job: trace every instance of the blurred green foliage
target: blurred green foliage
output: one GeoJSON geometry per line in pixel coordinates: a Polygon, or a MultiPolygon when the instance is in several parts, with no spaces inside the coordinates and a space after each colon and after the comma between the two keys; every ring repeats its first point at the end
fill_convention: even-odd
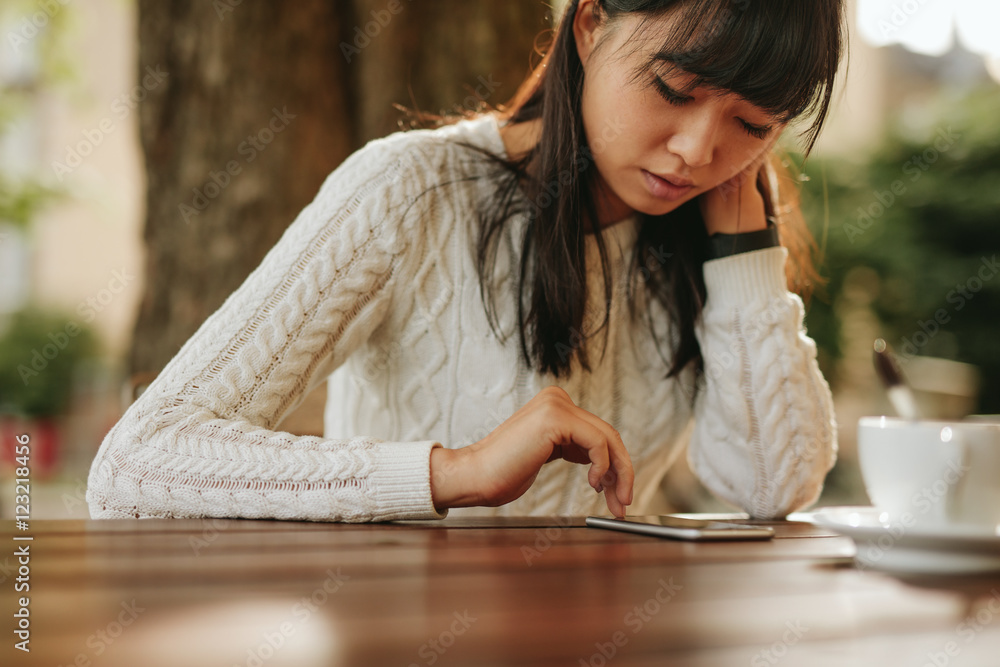
{"type": "MultiPolygon", "coordinates": [[[[11,175],[4,165],[0,165],[0,223],[8,224],[23,230],[28,229],[39,210],[64,194],[42,183],[38,179],[21,177],[11,175]]],[[[0,140],[13,129],[19,118],[26,113],[28,108],[25,99],[26,92],[0,85],[0,140]]]]}
{"type": "MultiPolygon", "coordinates": [[[[4,36],[4,59],[10,59],[6,79],[0,87],[0,139],[17,128],[19,120],[33,111],[33,105],[43,89],[54,85],[72,82],[76,75],[76,57],[67,38],[72,32],[74,12],[63,3],[57,2],[48,3],[43,6],[34,0],[4,0],[0,5],[0,18],[9,29],[4,36]]],[[[8,165],[0,165],[0,222],[12,225],[23,230],[28,229],[38,211],[65,193],[32,177],[19,174],[20,169],[10,169],[8,165]]]]}
{"type": "MultiPolygon", "coordinates": [[[[0,413],[29,417],[48,417],[63,413],[68,407],[76,374],[87,360],[96,358],[98,347],[97,337],[92,329],[54,311],[29,308],[0,320],[0,413]]],[[[77,55],[73,52],[69,39],[74,18],[72,8],[57,2],[41,5],[33,0],[7,0],[0,5],[0,16],[9,30],[5,37],[6,58],[10,59],[4,82],[0,87],[0,139],[23,130],[19,125],[25,117],[36,111],[39,96],[57,84],[71,83],[75,76],[77,55]]],[[[66,192],[33,175],[22,164],[0,164],[0,223],[13,226],[29,234],[38,214],[44,207],[65,196],[66,192]]]]}
{"type": "MultiPolygon", "coordinates": [[[[30,51],[30,58],[37,68],[37,77],[50,84],[76,80],[79,74],[79,55],[74,49],[73,39],[77,34],[80,19],[72,3],[65,0],[42,2],[38,0],[3,0],[0,4],[0,16],[8,30],[4,37],[5,58],[19,57],[30,51]]],[[[135,0],[117,0],[123,4],[129,4],[135,0]]]]}
{"type": "Polygon", "coordinates": [[[96,358],[98,350],[97,337],[91,328],[60,314],[36,309],[27,309],[12,316],[0,334],[0,414],[9,414],[27,417],[55,416],[65,412],[72,394],[74,376],[83,361],[96,358]]]}
{"type": "Polygon", "coordinates": [[[27,229],[37,213],[45,206],[62,195],[61,193],[32,180],[20,181],[7,178],[0,174],[0,222],[7,223],[21,229],[27,229]]]}
{"type": "Polygon", "coordinates": [[[828,364],[841,356],[841,328],[833,307],[844,288],[845,278],[854,267],[870,267],[872,306],[882,325],[882,335],[904,356],[916,354],[968,362],[983,371],[979,412],[1000,414],[1000,264],[1000,156],[1000,88],[992,86],[962,98],[941,103],[944,110],[931,114],[918,129],[894,119],[888,127],[908,127],[908,131],[891,133],[864,164],[812,157],[804,166],[810,179],[803,189],[803,208],[817,238],[826,239],[821,270],[829,282],[811,303],[806,323],[828,364]]]}

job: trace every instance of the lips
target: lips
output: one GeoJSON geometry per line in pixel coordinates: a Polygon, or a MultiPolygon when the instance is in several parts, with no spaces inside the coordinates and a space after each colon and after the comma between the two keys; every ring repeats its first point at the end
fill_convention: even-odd
{"type": "Polygon", "coordinates": [[[647,184],[647,188],[654,197],[669,201],[676,201],[687,195],[694,187],[693,181],[670,174],[662,176],[654,174],[644,169],[642,171],[647,184]]]}
{"type": "Polygon", "coordinates": [[[692,180],[670,174],[663,175],[650,172],[653,175],[678,187],[692,186],[694,183],[692,180]]]}

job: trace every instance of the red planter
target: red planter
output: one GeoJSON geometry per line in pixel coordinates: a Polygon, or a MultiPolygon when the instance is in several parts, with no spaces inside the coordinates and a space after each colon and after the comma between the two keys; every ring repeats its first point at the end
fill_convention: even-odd
{"type": "Polygon", "coordinates": [[[0,417],[0,443],[2,443],[2,460],[4,469],[19,466],[15,461],[15,448],[18,444],[17,437],[28,435],[30,476],[34,480],[44,479],[53,475],[56,471],[60,462],[61,446],[61,436],[56,418],[43,418],[27,419],[8,417],[0,417]]]}

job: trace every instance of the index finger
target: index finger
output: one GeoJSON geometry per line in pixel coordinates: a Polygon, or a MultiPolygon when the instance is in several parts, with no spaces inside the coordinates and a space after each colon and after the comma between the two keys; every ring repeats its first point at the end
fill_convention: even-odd
{"type": "Polygon", "coordinates": [[[617,493],[617,482],[618,478],[613,467],[610,467],[607,472],[601,479],[601,484],[598,489],[604,491],[607,505],[612,514],[619,518],[624,518],[626,505],[619,500],[617,493]]]}
{"type": "Polygon", "coordinates": [[[606,493],[613,485],[617,502],[622,506],[631,504],[633,499],[634,471],[627,449],[619,433],[609,424],[593,414],[581,409],[582,417],[605,434],[608,444],[609,473],[614,472],[615,477],[604,483],[606,493]]]}
{"type": "Polygon", "coordinates": [[[634,489],[634,470],[630,458],[622,440],[619,436],[611,440],[614,444],[608,448],[611,461],[609,472],[614,471],[616,479],[611,481],[614,485],[616,498],[622,507],[622,515],[624,515],[624,506],[632,504],[634,489]]]}
{"type": "MultiPolygon", "coordinates": [[[[613,488],[614,494],[606,493],[606,499],[612,512],[619,516],[623,516],[622,506],[631,504],[633,495],[634,473],[630,457],[621,436],[611,425],[592,413],[578,406],[571,399],[561,403],[561,408],[569,411],[568,419],[563,423],[569,425],[578,424],[560,437],[566,437],[581,450],[591,464],[591,484],[598,492],[605,490],[600,483],[611,472],[614,477],[608,477],[605,485],[609,491],[613,488]],[[592,476],[596,469],[598,475],[596,479],[592,476]],[[616,512],[612,503],[620,506],[616,512]]],[[[571,447],[568,453],[565,449],[562,453],[563,458],[574,460],[576,455],[571,447]]]]}

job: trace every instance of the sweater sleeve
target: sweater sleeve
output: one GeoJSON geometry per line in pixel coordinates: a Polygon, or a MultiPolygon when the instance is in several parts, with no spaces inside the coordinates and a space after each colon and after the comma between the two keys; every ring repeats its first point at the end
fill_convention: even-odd
{"type": "Polygon", "coordinates": [[[356,152],[327,178],[313,202],[300,213],[262,263],[201,327],[106,436],[92,464],[86,497],[93,518],[234,517],[356,522],[444,517],[432,505],[428,458],[437,441],[389,442],[362,436],[339,440],[297,436],[274,429],[282,417],[362,343],[382,321],[396,290],[408,283],[401,255],[411,240],[416,174],[415,156],[399,141],[379,140],[356,152]]]}
{"type": "Polygon", "coordinates": [[[707,296],[700,326],[696,330],[703,356],[705,384],[695,403],[695,425],[688,456],[692,470],[712,492],[758,519],[780,518],[815,501],[822,490],[824,478],[837,459],[836,428],[831,392],[817,365],[815,343],[803,332],[804,307],[800,298],[786,289],[784,268],[788,250],[775,247],[708,261],[703,265],[707,296]]]}

